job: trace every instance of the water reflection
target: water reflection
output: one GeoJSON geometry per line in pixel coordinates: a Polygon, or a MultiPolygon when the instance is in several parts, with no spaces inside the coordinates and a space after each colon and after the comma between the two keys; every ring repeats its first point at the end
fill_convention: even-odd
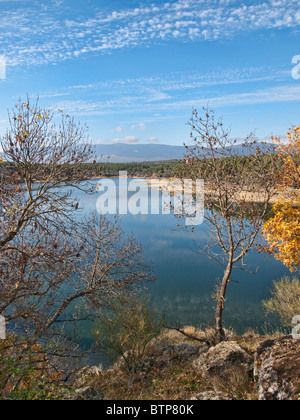
{"type": "MultiPolygon", "coordinates": [[[[204,246],[207,242],[208,229],[205,224],[196,227],[195,232],[186,232],[178,230],[176,226],[178,222],[174,216],[170,215],[127,215],[121,216],[123,228],[127,234],[132,233],[144,246],[146,258],[152,260],[158,281],[148,287],[152,302],[160,311],[165,313],[167,318],[175,322],[179,321],[183,325],[206,325],[214,322],[214,302],[211,297],[216,279],[222,277],[222,267],[215,261],[195,253],[196,249],[195,241],[204,246]]],[[[259,254],[253,250],[246,259],[248,270],[255,271],[259,265],[261,267],[256,275],[237,270],[232,274],[235,282],[230,284],[225,313],[225,325],[233,327],[236,331],[241,332],[248,328],[263,329],[267,320],[261,304],[262,300],[267,298],[273,281],[279,279],[289,272],[281,263],[264,254],[259,254]]],[[[77,191],[76,196],[81,199],[84,208],[77,216],[82,217],[84,213],[95,210],[99,193],[89,197],[77,191]]],[[[94,180],[93,182],[96,187],[98,181],[94,180]]]]}

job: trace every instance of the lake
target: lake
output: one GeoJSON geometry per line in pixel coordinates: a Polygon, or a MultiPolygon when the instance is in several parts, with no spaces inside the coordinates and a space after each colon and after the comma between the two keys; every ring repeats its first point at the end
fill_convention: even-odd
{"type": "MultiPolygon", "coordinates": [[[[206,224],[198,225],[193,233],[182,231],[177,228],[178,220],[172,215],[133,215],[129,214],[121,217],[121,224],[125,232],[129,234],[133,233],[137,240],[143,244],[146,258],[152,261],[158,280],[148,286],[152,304],[171,322],[182,325],[205,326],[214,324],[214,313],[215,303],[211,297],[214,289],[217,278],[222,278],[222,267],[215,261],[196,253],[195,241],[204,246],[207,242],[207,236],[208,228],[206,224]]],[[[266,317],[261,301],[269,297],[273,280],[279,280],[282,276],[290,273],[282,264],[266,254],[262,254],[252,251],[246,259],[247,270],[254,271],[260,266],[258,274],[251,274],[238,270],[234,272],[232,278],[236,282],[230,283],[224,315],[225,327],[231,327],[240,334],[251,327],[261,332],[273,327],[272,320],[266,317]]],[[[80,199],[83,206],[83,213],[95,210],[100,193],[88,197],[81,192],[75,191],[76,196],[80,199]]],[[[94,180],[91,182],[96,186],[98,181],[94,180]]]]}

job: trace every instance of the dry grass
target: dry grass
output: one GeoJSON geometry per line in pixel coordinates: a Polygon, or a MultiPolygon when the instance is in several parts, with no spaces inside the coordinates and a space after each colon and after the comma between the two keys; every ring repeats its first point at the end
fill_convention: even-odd
{"type": "MultiPolygon", "coordinates": [[[[159,339],[167,340],[170,344],[175,345],[180,343],[184,343],[197,344],[197,340],[205,340],[213,344],[217,344],[217,339],[216,330],[213,328],[207,328],[204,330],[191,326],[186,326],[181,329],[186,334],[191,337],[187,337],[175,330],[166,329],[161,332],[159,339]],[[193,336],[195,339],[194,341],[193,336]]],[[[235,335],[233,331],[225,330],[226,337],[227,341],[235,339],[235,335]]]]}
{"type": "Polygon", "coordinates": [[[221,392],[227,395],[236,400],[258,400],[255,382],[249,378],[249,374],[245,373],[243,370],[235,369],[230,372],[231,373],[226,375],[226,380],[225,380],[219,376],[212,377],[210,381],[216,391],[221,392]]]}
{"type": "Polygon", "coordinates": [[[196,395],[208,391],[222,392],[224,394],[234,400],[253,400],[257,399],[257,395],[254,381],[250,379],[248,375],[238,370],[233,370],[229,378],[225,380],[218,376],[214,376],[208,380],[203,378],[199,372],[194,369],[192,363],[181,363],[172,363],[162,370],[153,368],[148,374],[146,379],[139,381],[137,377],[124,374],[121,370],[115,369],[102,373],[97,379],[97,382],[93,384],[105,393],[105,400],[189,400],[196,395]]]}
{"type": "MultiPolygon", "coordinates": [[[[146,371],[141,372],[137,371],[132,374],[124,372],[116,364],[111,369],[104,371],[90,384],[102,390],[105,394],[105,400],[188,400],[192,397],[203,392],[210,391],[221,392],[234,400],[257,400],[256,385],[253,379],[247,374],[237,369],[232,370],[231,374],[225,380],[218,376],[214,376],[208,379],[203,378],[199,372],[193,366],[193,362],[183,361],[179,359],[171,360],[164,368],[151,367],[146,371]]],[[[274,339],[283,334],[279,332],[262,336],[249,329],[243,336],[238,336],[229,331],[229,340],[233,340],[239,343],[249,354],[253,355],[261,342],[270,339],[274,339]]],[[[170,344],[175,345],[181,343],[187,343],[198,344],[196,342],[174,330],[163,330],[159,337],[159,340],[167,340],[170,344]]],[[[212,337],[214,333],[213,329],[208,329],[204,331],[191,326],[184,327],[184,332],[199,339],[208,339],[212,337]]]]}
{"type": "Polygon", "coordinates": [[[208,385],[197,371],[193,368],[192,363],[184,363],[171,363],[165,368],[161,370],[154,368],[150,370],[146,378],[139,380],[135,375],[129,376],[120,370],[115,369],[105,372],[97,379],[97,383],[92,385],[99,387],[105,394],[105,400],[185,400],[189,399],[194,395],[209,389],[208,385]]]}
{"type": "MultiPolygon", "coordinates": [[[[170,344],[175,345],[181,343],[188,343],[195,344],[198,342],[197,341],[184,335],[179,332],[175,330],[168,329],[164,329],[160,334],[159,339],[162,340],[167,340],[170,344]]],[[[184,333],[196,338],[197,339],[206,339],[206,335],[203,331],[192,326],[187,326],[182,328],[182,330],[184,333]]]]}
{"type": "Polygon", "coordinates": [[[250,329],[241,336],[236,335],[231,339],[237,342],[241,347],[245,349],[246,352],[253,356],[254,356],[255,353],[259,345],[263,342],[269,340],[274,340],[279,338],[285,335],[283,331],[277,330],[275,330],[271,332],[267,332],[263,335],[261,335],[257,333],[253,330],[250,329]]]}

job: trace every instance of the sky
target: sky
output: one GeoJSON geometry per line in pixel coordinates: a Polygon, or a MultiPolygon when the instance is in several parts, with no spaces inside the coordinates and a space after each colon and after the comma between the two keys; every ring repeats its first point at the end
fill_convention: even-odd
{"type": "Polygon", "coordinates": [[[21,99],[40,97],[40,105],[56,110],[61,109],[89,127],[89,135],[94,143],[149,143],[179,145],[189,140],[190,129],[187,124],[194,108],[210,107],[230,127],[232,136],[241,139],[253,131],[259,139],[267,140],[271,135],[283,136],[291,126],[300,124],[300,0],[235,1],[231,0],[28,0],[0,0],[0,134],[4,134],[8,126],[7,112],[21,99]]]}

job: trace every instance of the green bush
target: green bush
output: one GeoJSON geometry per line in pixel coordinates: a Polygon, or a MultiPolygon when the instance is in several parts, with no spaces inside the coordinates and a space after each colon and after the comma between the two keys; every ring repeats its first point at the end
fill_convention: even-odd
{"type": "Polygon", "coordinates": [[[120,367],[128,373],[134,372],[135,368],[145,356],[148,345],[153,339],[159,335],[161,328],[161,322],[158,318],[156,313],[149,305],[148,301],[143,299],[126,298],[122,297],[117,300],[113,303],[110,311],[99,322],[95,331],[96,336],[100,338],[104,351],[111,360],[116,360],[116,358],[121,357],[121,362],[120,367]]]}
{"type": "Polygon", "coordinates": [[[286,326],[291,326],[293,317],[300,315],[300,280],[297,278],[284,277],[278,282],[274,282],[273,286],[273,290],[271,292],[272,297],[268,300],[263,302],[263,304],[268,313],[272,313],[280,317],[282,324],[286,326]]]}

